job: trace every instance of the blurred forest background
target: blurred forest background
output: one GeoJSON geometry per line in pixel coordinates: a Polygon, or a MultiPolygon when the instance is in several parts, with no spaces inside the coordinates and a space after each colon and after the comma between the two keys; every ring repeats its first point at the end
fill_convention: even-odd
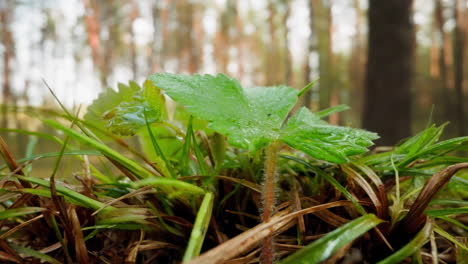
{"type": "MultiPolygon", "coordinates": [[[[240,80],[243,86],[287,84],[298,89],[320,77],[318,82],[304,98],[303,103],[315,110],[346,103],[352,110],[330,117],[330,123],[361,127],[378,132],[383,138],[379,144],[395,144],[397,140],[423,129],[427,124],[434,104],[433,121],[439,123],[450,121],[446,136],[466,136],[468,106],[467,102],[468,86],[468,0],[462,0],[198,0],[0,0],[0,73],[2,111],[0,123],[1,133],[13,129],[43,129],[40,123],[26,118],[19,109],[29,106],[54,109],[55,104],[42,79],[48,83],[67,106],[88,105],[104,87],[117,87],[117,83],[135,80],[140,83],[150,74],[163,71],[182,73],[225,73],[240,80]]],[[[16,140],[18,149],[25,149],[25,142],[10,133],[9,138],[12,144],[16,140]]]]}

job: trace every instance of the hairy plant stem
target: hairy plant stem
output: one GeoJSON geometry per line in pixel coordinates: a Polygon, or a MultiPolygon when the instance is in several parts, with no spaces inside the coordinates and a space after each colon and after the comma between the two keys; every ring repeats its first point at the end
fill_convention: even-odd
{"type": "MultiPolygon", "coordinates": [[[[271,217],[274,212],[276,203],[276,197],[275,190],[276,192],[277,172],[278,150],[279,142],[274,141],[265,149],[265,166],[264,181],[262,193],[263,206],[263,210],[262,219],[264,223],[270,221],[271,217]]],[[[262,246],[262,264],[269,264],[273,263],[274,258],[273,237],[268,235],[264,240],[262,246]]]]}

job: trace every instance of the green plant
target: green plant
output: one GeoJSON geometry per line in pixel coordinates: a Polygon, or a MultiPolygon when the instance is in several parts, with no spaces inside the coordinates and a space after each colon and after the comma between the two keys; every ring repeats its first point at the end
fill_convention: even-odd
{"type": "Polygon", "coordinates": [[[467,176],[461,170],[467,167],[467,158],[460,154],[467,150],[468,137],[439,141],[445,125],[431,126],[391,149],[382,152],[366,150],[377,136],[364,130],[329,125],[321,118],[348,109],[342,105],[314,113],[305,108],[291,112],[298,99],[312,84],[299,91],[285,86],[244,88],[228,76],[155,74],[140,87],[135,82],[119,86],[119,91],[105,90],[89,109],[83,121],[64,108],[60,111],[18,109],[40,118],[45,125],[63,133],[65,140],[38,131],[7,130],[28,136],[31,141],[23,159],[16,159],[3,141],[0,149],[6,165],[0,164],[0,186],[1,220],[5,227],[0,239],[10,238],[7,243],[0,243],[1,260],[16,261],[22,256],[27,259],[35,258],[52,263],[88,261],[146,263],[155,256],[160,263],[224,263],[232,260],[239,263],[261,261],[265,263],[281,258],[283,263],[312,263],[337,261],[353,250],[359,250],[364,262],[399,263],[410,258],[416,261],[430,256],[434,261],[445,258],[441,251],[447,249],[461,259],[466,246],[459,237],[468,234],[462,214],[466,214],[467,176]],[[56,158],[49,181],[35,176],[37,160],[56,158]],[[73,184],[69,179],[72,172],[63,171],[66,157],[78,160],[85,170],[73,184]],[[50,230],[51,236],[41,238],[39,244],[25,243],[21,236],[34,231],[39,224],[42,230],[50,230]],[[59,147],[59,152],[34,154],[34,148],[44,142],[59,147]],[[101,240],[114,245],[126,245],[115,251],[99,245],[101,240]],[[45,254],[43,248],[55,242],[61,249],[45,254]],[[167,101],[165,95],[173,99],[177,105],[167,101]],[[441,237],[450,243],[438,243],[441,237]]]}
{"type": "MultiPolygon", "coordinates": [[[[189,76],[169,74],[156,74],[148,77],[156,86],[164,91],[177,102],[185,106],[187,111],[197,117],[208,121],[211,129],[227,136],[230,144],[254,152],[267,146],[266,150],[263,201],[263,221],[268,222],[275,209],[275,190],[278,144],[283,142],[318,159],[335,163],[342,163],[348,161],[348,156],[364,153],[367,147],[372,145],[372,140],[377,138],[376,134],[361,130],[329,125],[306,108],[302,108],[286,122],[286,117],[296,103],[298,98],[304,91],[298,92],[287,86],[242,88],[237,81],[221,74],[216,76],[206,75],[199,75],[189,76]]],[[[264,257],[266,263],[271,263],[273,258],[271,253],[273,243],[271,239],[267,238],[264,243],[264,257]]]]}

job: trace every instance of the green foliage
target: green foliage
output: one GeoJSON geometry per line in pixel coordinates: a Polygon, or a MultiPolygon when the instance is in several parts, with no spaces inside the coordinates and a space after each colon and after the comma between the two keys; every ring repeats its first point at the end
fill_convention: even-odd
{"type": "Polygon", "coordinates": [[[105,92],[100,94],[99,98],[95,100],[89,110],[85,119],[91,121],[95,120],[99,117],[108,121],[107,128],[113,133],[126,136],[133,135],[141,128],[145,126],[145,118],[151,123],[158,122],[162,120],[166,117],[165,100],[159,89],[150,82],[146,81],[141,88],[136,83],[132,82],[127,86],[120,84],[118,93],[111,89],[107,89],[105,92]],[[106,110],[103,106],[109,107],[106,110]]]}
{"type": "Polygon", "coordinates": [[[103,119],[103,115],[116,107],[121,103],[124,102],[133,96],[136,92],[140,91],[140,87],[134,82],[130,80],[129,85],[119,83],[117,91],[111,88],[107,88],[99,94],[98,98],[94,100],[92,104],[88,107],[85,119],[92,123],[100,125],[103,119]]]}
{"type": "Polygon", "coordinates": [[[207,192],[204,197],[197,214],[196,218],[186,250],[184,254],[183,261],[188,261],[199,255],[202,248],[203,244],[209,225],[212,213],[214,200],[214,193],[207,192]]]}
{"type": "Polygon", "coordinates": [[[376,153],[366,151],[378,135],[363,130],[330,125],[321,118],[348,109],[341,104],[312,114],[306,107],[291,113],[301,93],[309,89],[309,85],[299,92],[285,86],[242,88],[237,81],[223,75],[194,75],[156,74],[141,87],[131,81],[129,85],[119,85],[119,91],[107,90],[91,105],[84,121],[69,113],[52,115],[58,120],[42,119],[43,124],[55,129],[56,135],[20,130],[0,130],[34,136],[22,159],[9,158],[7,148],[0,144],[0,151],[5,160],[0,166],[0,218],[4,226],[1,236],[15,251],[30,259],[34,258],[53,263],[65,263],[73,244],[66,246],[63,242],[72,234],[83,232],[82,252],[89,252],[87,245],[116,243],[114,237],[132,243],[127,245],[116,244],[117,252],[108,252],[108,247],[92,248],[97,256],[116,256],[118,264],[134,257],[147,262],[150,255],[141,251],[158,250],[156,261],[163,263],[212,263],[215,255],[227,261],[250,261],[259,256],[258,245],[266,245],[267,238],[281,234],[287,244],[304,247],[286,258],[280,263],[317,263],[331,258],[336,259],[348,245],[364,254],[361,262],[399,263],[417,259],[430,237],[434,237],[439,253],[466,247],[456,237],[466,236],[468,228],[460,217],[468,212],[466,201],[468,178],[466,171],[453,176],[448,188],[424,188],[428,178],[448,166],[468,161],[461,153],[467,150],[468,136],[439,141],[446,125],[431,126],[393,148],[376,153]],[[287,206],[275,209],[269,220],[259,224],[246,219],[255,217],[261,209],[258,201],[265,189],[260,182],[264,171],[269,171],[278,187],[274,192],[276,203],[287,206]],[[24,244],[23,234],[30,234],[34,226],[28,221],[39,221],[52,234],[39,244],[62,243],[60,248],[43,255],[41,246],[19,247],[24,244]],[[53,193],[50,181],[39,177],[36,161],[57,158],[57,163],[49,168],[57,178],[53,193]],[[403,220],[419,206],[426,223],[409,231],[403,220]],[[260,149],[281,142],[291,147],[274,149],[270,154],[278,155],[278,161],[269,166],[262,166],[265,155],[260,149]],[[43,141],[62,146],[61,151],[35,154],[34,148],[43,141]],[[163,93],[176,101],[170,116],[166,116],[166,103],[163,93]],[[106,126],[110,132],[120,135],[132,135],[138,132],[138,141],[102,133],[106,126]],[[381,254],[388,245],[373,242],[386,238],[395,250],[387,255],[381,254]],[[69,172],[68,162],[77,160],[84,170],[69,172]],[[323,221],[312,229],[304,230],[301,222],[323,221]],[[423,204],[414,198],[419,193],[429,193],[423,204]],[[376,248],[375,253],[360,248],[370,243],[376,248]],[[229,223],[240,223],[249,231],[240,230],[229,223]],[[130,254],[120,256],[122,246],[128,247],[130,254]],[[394,242],[393,237],[404,237],[402,245],[394,242]],[[309,242],[309,238],[317,235],[322,238],[309,242]],[[382,223],[378,232],[368,232],[382,223]],[[437,190],[438,199],[432,199],[437,190]]]}
{"type": "Polygon", "coordinates": [[[356,219],[339,228],[336,229],[325,236],[299,250],[284,260],[279,263],[282,264],[293,264],[297,263],[306,264],[313,264],[322,262],[333,255],[338,250],[362,235],[382,222],[379,218],[372,214],[367,214],[356,219]]]}
{"type": "Polygon", "coordinates": [[[227,136],[231,145],[252,150],[259,149],[278,137],[282,123],[288,113],[297,100],[297,95],[294,89],[283,86],[269,88],[259,87],[244,90],[237,81],[221,74],[215,76],[207,75],[196,75],[192,76],[169,74],[154,74],[149,79],[158,87],[165,91],[175,101],[185,106],[187,111],[199,118],[209,121],[212,129],[227,136]]]}
{"type": "Polygon", "coordinates": [[[432,225],[428,222],[424,227],[413,239],[400,249],[388,257],[378,262],[377,264],[395,264],[402,263],[403,260],[417,251],[427,242],[432,231],[432,225]]]}
{"type": "MultiPolygon", "coordinates": [[[[185,106],[187,111],[199,118],[209,121],[212,129],[227,136],[229,141],[232,145],[254,151],[265,146],[274,140],[280,139],[289,145],[308,154],[313,157],[335,163],[342,163],[348,161],[347,156],[365,152],[367,147],[373,144],[371,140],[378,138],[376,134],[361,130],[329,125],[304,107],[292,117],[283,129],[283,125],[287,115],[297,101],[298,93],[293,89],[285,86],[267,87],[242,88],[237,81],[222,74],[214,75],[196,75],[192,76],[169,74],[155,74],[149,78],[158,87],[165,91],[171,98],[185,106]]],[[[330,113],[343,110],[343,106],[323,113],[324,116],[330,113]]]]}
{"type": "Polygon", "coordinates": [[[341,127],[329,125],[311,112],[306,108],[301,108],[288,122],[284,130],[282,130],[280,139],[289,145],[310,155],[318,159],[338,163],[342,163],[348,161],[347,156],[363,153],[367,151],[367,147],[373,144],[371,140],[379,138],[376,134],[362,130],[345,127],[341,127]]]}
{"type": "Polygon", "coordinates": [[[407,139],[404,141],[392,151],[384,152],[376,155],[372,155],[362,158],[361,162],[379,167],[383,170],[389,169],[391,166],[391,159],[393,158],[396,166],[400,169],[404,169],[413,162],[419,159],[424,160],[430,161],[414,165],[409,172],[413,174],[420,172],[424,175],[424,171],[418,169],[429,169],[427,168],[452,164],[455,162],[464,162],[468,161],[468,158],[464,157],[454,157],[447,155],[448,153],[466,148],[468,141],[468,136],[454,138],[438,142],[447,124],[444,124],[440,126],[432,125],[416,135],[407,139]]]}
{"type": "Polygon", "coordinates": [[[159,90],[160,89],[177,102],[183,105],[187,111],[199,119],[208,121],[210,128],[228,137],[228,142],[234,146],[254,151],[262,148],[274,140],[279,139],[292,147],[302,151],[315,158],[335,163],[342,163],[348,161],[348,156],[365,152],[377,135],[366,131],[350,128],[329,125],[319,118],[348,108],[342,105],[322,111],[319,115],[315,115],[305,108],[296,113],[283,128],[286,117],[296,103],[300,94],[295,89],[285,86],[242,88],[236,80],[221,74],[215,76],[209,75],[196,75],[190,76],[164,73],[150,76],[151,83],[147,80],[141,88],[131,81],[129,86],[120,84],[118,93],[109,89],[99,96],[90,108],[86,120],[93,122],[99,116],[108,121],[107,126],[111,132],[121,135],[132,135],[138,130],[145,125],[145,115],[149,124],[162,121],[165,116],[165,101],[159,90]]]}
{"type": "Polygon", "coordinates": [[[44,211],[46,209],[39,207],[23,207],[21,208],[16,208],[0,211],[0,220],[16,217],[32,214],[44,211]]]}

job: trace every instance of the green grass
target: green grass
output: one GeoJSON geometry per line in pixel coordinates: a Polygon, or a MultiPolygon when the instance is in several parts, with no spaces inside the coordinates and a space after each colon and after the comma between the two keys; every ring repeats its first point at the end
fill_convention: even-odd
{"type": "Polygon", "coordinates": [[[320,118],[348,109],[340,106],[313,113],[303,108],[294,113],[288,113],[302,93],[288,87],[243,89],[236,81],[225,76],[187,76],[158,74],[140,88],[136,83],[120,86],[119,92],[107,91],[94,103],[83,121],[67,112],[28,108],[25,113],[42,121],[44,127],[38,131],[2,129],[2,134],[21,135],[29,141],[21,152],[12,154],[13,143],[0,139],[0,150],[4,162],[0,162],[0,262],[51,263],[216,263],[268,263],[276,259],[279,263],[334,263],[347,258],[359,258],[358,263],[445,263],[466,257],[468,180],[467,136],[440,141],[445,125],[432,126],[384,152],[367,150],[376,134],[353,128],[331,126],[320,118]],[[173,118],[169,118],[162,91],[179,103],[173,118]],[[48,159],[52,164],[45,173],[37,164],[48,159]],[[203,83],[206,91],[190,98],[198,88],[196,83],[203,83]],[[267,89],[276,89],[285,99],[266,93],[267,89]],[[241,112],[237,107],[243,104],[250,106],[241,112]],[[43,152],[37,147],[45,145],[49,148],[43,152]],[[238,105],[229,98],[242,101],[238,105]]]}

